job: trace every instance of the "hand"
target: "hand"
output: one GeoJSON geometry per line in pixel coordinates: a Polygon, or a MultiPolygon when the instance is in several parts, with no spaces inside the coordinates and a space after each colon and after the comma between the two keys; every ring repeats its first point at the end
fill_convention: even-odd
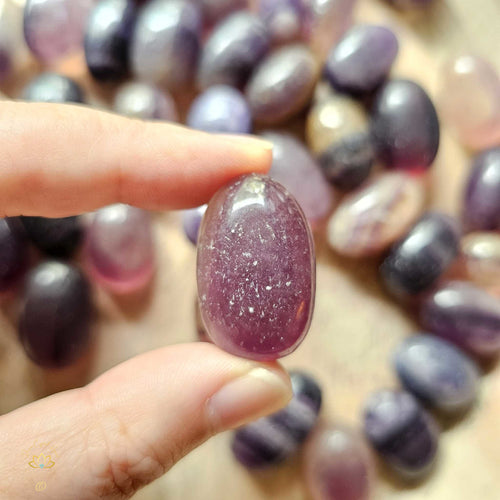
{"type": "MultiPolygon", "coordinates": [[[[0,417],[2,448],[0,452],[0,499],[129,498],[138,489],[162,475],[180,458],[212,435],[278,410],[288,402],[291,392],[288,376],[276,363],[262,364],[233,357],[208,343],[171,346],[138,356],[110,370],[85,387],[50,396],[0,417]],[[58,462],[48,471],[46,491],[35,491],[35,481],[21,451],[34,442],[50,442],[58,451],[58,462]]],[[[252,171],[265,172],[270,166],[271,148],[263,141],[246,137],[215,136],[169,124],[140,122],[77,106],[2,102],[0,106],[0,210],[2,216],[33,215],[59,217],[92,210],[117,201],[149,209],[185,208],[205,203],[216,189],[237,175],[252,171]]]]}

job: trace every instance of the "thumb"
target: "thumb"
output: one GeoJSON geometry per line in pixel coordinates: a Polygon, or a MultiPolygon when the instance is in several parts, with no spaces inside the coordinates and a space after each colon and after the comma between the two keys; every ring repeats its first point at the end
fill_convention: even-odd
{"type": "Polygon", "coordinates": [[[291,390],[288,377],[278,364],[260,364],[234,357],[209,344],[201,343],[171,346],[136,357],[110,370],[86,387],[56,394],[0,417],[0,433],[3,445],[0,452],[0,498],[39,499],[43,498],[116,499],[126,498],[170,469],[184,455],[215,433],[238,426],[279,409],[290,400],[291,390]],[[43,480],[43,492],[38,486],[43,480]]]}

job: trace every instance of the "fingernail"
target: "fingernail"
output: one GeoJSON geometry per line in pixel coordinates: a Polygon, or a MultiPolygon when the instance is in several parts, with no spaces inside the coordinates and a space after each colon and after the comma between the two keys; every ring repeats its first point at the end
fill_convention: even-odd
{"type": "Polygon", "coordinates": [[[218,134],[218,137],[222,138],[234,143],[239,143],[242,145],[249,147],[256,147],[264,149],[271,151],[273,148],[273,144],[269,141],[260,137],[252,135],[246,134],[218,134]]]}
{"type": "Polygon", "coordinates": [[[210,418],[215,429],[221,431],[237,427],[278,410],[285,406],[289,401],[292,395],[290,384],[279,371],[264,367],[258,367],[253,369],[245,375],[231,381],[221,388],[207,403],[208,418],[210,418]]]}

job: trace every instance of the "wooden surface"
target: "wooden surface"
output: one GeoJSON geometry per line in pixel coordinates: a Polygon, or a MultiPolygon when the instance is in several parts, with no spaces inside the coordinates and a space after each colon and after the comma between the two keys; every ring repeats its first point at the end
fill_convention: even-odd
{"type": "MultiPolygon", "coordinates": [[[[159,259],[158,275],[149,293],[139,300],[117,300],[101,291],[96,292],[99,314],[92,352],[75,367],[61,372],[43,372],[29,363],[17,342],[11,319],[14,315],[15,301],[7,301],[0,316],[0,414],[52,392],[83,384],[112,366],[138,353],[167,344],[190,341],[196,338],[193,311],[195,292],[195,252],[181,233],[178,213],[156,215],[155,230],[159,259]]],[[[372,261],[351,261],[335,257],[320,237],[316,240],[318,259],[318,289],[315,315],[310,333],[297,352],[282,361],[287,368],[305,368],[318,378],[325,391],[323,418],[358,425],[361,405],[370,392],[382,387],[394,387],[397,383],[389,364],[391,353],[400,340],[418,328],[411,318],[382,292],[377,282],[376,263],[372,261]]],[[[401,485],[380,468],[375,499],[477,500],[499,500],[500,493],[500,365],[487,368],[482,381],[478,402],[466,418],[453,424],[444,421],[438,465],[428,481],[414,487],[401,485]]],[[[402,47],[393,74],[417,79],[434,95],[439,64],[450,53],[471,49],[486,56],[500,69],[500,2],[496,0],[437,0],[434,8],[425,16],[401,16],[375,0],[360,0],[355,14],[358,20],[392,25],[400,38],[402,47]]],[[[251,475],[234,462],[228,448],[229,434],[211,440],[176,466],[170,473],[135,495],[138,500],[237,500],[275,499],[299,500],[308,498],[302,483],[299,459],[269,474],[251,475]]],[[[429,205],[450,213],[456,213],[464,176],[468,166],[467,155],[443,129],[441,148],[433,171],[429,205]]],[[[68,65],[71,74],[83,79],[92,91],[97,88],[88,83],[82,70],[68,65]]],[[[4,89],[9,96],[15,97],[20,84],[18,80],[4,89]]],[[[21,80],[34,70],[32,64],[21,80]]],[[[102,91],[96,101],[103,103],[102,91]]]]}

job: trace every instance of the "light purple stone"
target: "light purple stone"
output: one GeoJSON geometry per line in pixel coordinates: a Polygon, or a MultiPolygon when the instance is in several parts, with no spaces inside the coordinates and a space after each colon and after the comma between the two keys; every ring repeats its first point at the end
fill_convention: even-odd
{"type": "Polygon", "coordinates": [[[215,344],[233,354],[256,360],[271,360],[287,355],[296,349],[308,331],[314,306],[315,288],[315,257],[313,239],[306,219],[297,201],[280,184],[267,177],[253,174],[239,178],[217,192],[209,203],[200,231],[198,242],[197,278],[201,314],[209,335],[215,344]]]}
{"type": "Polygon", "coordinates": [[[190,127],[208,132],[238,134],[243,134],[250,133],[252,128],[252,119],[251,112],[244,96],[235,88],[225,85],[217,85],[207,89],[194,100],[189,110],[186,123],[190,127]]]}
{"type": "Polygon", "coordinates": [[[339,91],[357,94],[364,94],[372,91],[381,84],[389,72],[398,52],[398,40],[392,31],[385,27],[373,25],[357,25],[349,30],[330,53],[325,65],[325,75],[333,87],[339,91]]]}
{"type": "Polygon", "coordinates": [[[330,213],[333,203],[333,194],[329,184],[323,175],[319,166],[305,146],[289,134],[270,131],[262,134],[264,138],[272,142],[273,146],[273,162],[268,175],[281,184],[296,198],[312,226],[318,223],[330,213]]]}
{"type": "Polygon", "coordinates": [[[207,204],[201,206],[183,211],[182,217],[183,229],[186,236],[193,245],[197,244],[199,230],[202,220],[207,208],[207,204]]]}
{"type": "Polygon", "coordinates": [[[302,36],[306,14],[306,8],[303,0],[257,0],[259,16],[267,27],[273,42],[280,44],[285,43],[295,40],[299,40],[302,36]]]}

